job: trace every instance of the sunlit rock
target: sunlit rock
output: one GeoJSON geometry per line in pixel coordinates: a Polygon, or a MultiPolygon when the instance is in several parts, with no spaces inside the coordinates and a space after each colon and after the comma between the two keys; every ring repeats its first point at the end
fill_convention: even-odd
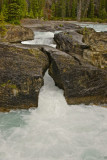
{"type": "Polygon", "coordinates": [[[28,28],[20,26],[16,25],[18,26],[12,25],[6,25],[8,26],[4,26],[4,29],[3,34],[1,30],[0,35],[0,41],[5,42],[13,42],[11,43],[15,42],[13,43],[18,42],[19,42],[27,40],[33,40],[34,38],[34,34],[32,30],[28,28]]]}

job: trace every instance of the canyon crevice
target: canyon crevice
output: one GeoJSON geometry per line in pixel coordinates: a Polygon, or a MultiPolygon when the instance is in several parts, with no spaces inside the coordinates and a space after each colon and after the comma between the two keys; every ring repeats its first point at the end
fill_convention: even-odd
{"type": "MultiPolygon", "coordinates": [[[[64,95],[66,100],[68,104],[72,105],[73,104],[82,104],[80,103],[88,104],[92,103],[97,104],[107,104],[107,63],[106,59],[107,55],[107,50],[106,45],[107,47],[106,33],[98,33],[91,29],[81,28],[72,31],[62,32],[54,35],[54,39],[57,45],[57,49],[48,46],[38,45],[29,45],[15,44],[0,42],[0,74],[1,72],[0,81],[0,111],[8,111],[11,109],[26,109],[32,107],[38,107],[38,97],[40,90],[44,83],[43,77],[47,69],[49,69],[49,74],[54,80],[56,85],[60,88],[64,90],[64,95]]],[[[14,42],[18,42],[17,40],[14,42]]]]}

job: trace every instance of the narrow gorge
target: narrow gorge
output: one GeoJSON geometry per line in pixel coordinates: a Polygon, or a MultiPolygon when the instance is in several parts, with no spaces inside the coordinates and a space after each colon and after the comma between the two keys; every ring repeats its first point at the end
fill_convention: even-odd
{"type": "Polygon", "coordinates": [[[106,41],[107,33],[105,32],[96,32],[94,29],[82,28],[77,25],[73,24],[65,24],[59,28],[55,26],[58,30],[51,32],[43,32],[43,27],[41,31],[35,33],[35,39],[30,41],[23,41],[22,44],[17,43],[22,40],[33,39],[33,32],[29,29],[24,27],[20,28],[16,27],[15,29],[11,28],[8,28],[7,34],[1,39],[0,50],[1,59],[0,60],[1,69],[0,70],[1,74],[0,81],[1,85],[0,86],[0,110],[4,111],[12,109],[22,109],[34,107],[38,107],[38,98],[39,92],[44,83],[43,77],[47,69],[49,69],[49,73],[54,80],[56,85],[60,88],[64,90],[64,95],[66,100],[69,105],[78,104],[89,104],[91,103],[100,105],[101,104],[107,104],[107,69],[106,71],[107,63],[106,59],[107,51],[107,39],[106,41]],[[6,42],[13,42],[14,39],[15,44],[6,44],[6,42]],[[4,38],[6,40],[4,43],[4,38]]]}
{"type": "MultiPolygon", "coordinates": [[[[48,26],[37,26],[32,28],[33,32],[29,33],[31,40],[27,41],[28,37],[20,44],[21,40],[19,35],[23,33],[18,34],[15,43],[2,42],[0,42],[0,105],[0,131],[0,160],[72,160],[103,160],[107,159],[107,154],[106,150],[107,146],[107,110],[106,106],[107,100],[107,77],[106,58],[107,43],[106,36],[107,32],[96,33],[93,29],[88,29],[87,26],[84,30],[78,26],[67,24],[62,26],[60,24],[53,26],[51,25],[50,31],[48,26]],[[33,34],[35,38],[33,39],[33,34]]],[[[106,26],[102,25],[102,31],[106,30],[106,26]]]]}

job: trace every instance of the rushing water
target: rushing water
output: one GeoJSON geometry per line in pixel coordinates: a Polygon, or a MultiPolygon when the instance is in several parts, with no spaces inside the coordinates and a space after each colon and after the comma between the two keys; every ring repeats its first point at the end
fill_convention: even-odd
{"type": "MultiPolygon", "coordinates": [[[[75,105],[71,106],[67,105],[67,104],[63,95],[63,91],[56,87],[52,79],[47,72],[44,78],[45,83],[41,90],[39,97],[39,107],[36,109],[31,109],[27,111],[12,111],[9,113],[0,113],[0,160],[107,160],[107,109],[99,106],[86,106],[82,104],[80,105],[75,105]]],[[[41,34],[46,36],[44,37],[49,37],[50,32],[41,34]]]]}
{"type": "Polygon", "coordinates": [[[82,27],[92,28],[97,32],[99,32],[104,31],[102,32],[107,31],[107,24],[98,24],[92,23],[94,24],[86,23],[75,23],[81,26],[82,27]]]}
{"type": "Polygon", "coordinates": [[[22,44],[31,44],[36,45],[34,44],[39,45],[46,45],[56,48],[56,45],[53,39],[54,38],[54,34],[57,33],[61,32],[60,31],[50,32],[43,32],[35,31],[34,34],[34,40],[24,41],[23,40],[22,44]]]}
{"type": "Polygon", "coordinates": [[[86,106],[84,105],[68,106],[63,96],[63,91],[56,87],[51,77],[46,72],[45,79],[45,84],[40,93],[39,100],[39,108],[34,110],[24,111],[19,111],[7,113],[0,113],[0,160],[50,160],[103,160],[107,159],[107,109],[96,106],[86,106]]]}

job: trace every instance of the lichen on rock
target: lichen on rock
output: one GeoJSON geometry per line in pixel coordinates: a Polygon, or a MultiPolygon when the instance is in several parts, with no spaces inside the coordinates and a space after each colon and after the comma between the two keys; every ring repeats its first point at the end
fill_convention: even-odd
{"type": "Polygon", "coordinates": [[[32,30],[28,28],[21,26],[16,25],[18,26],[15,25],[3,25],[5,26],[1,26],[0,29],[0,41],[4,42],[8,42],[12,43],[19,42],[27,40],[33,40],[34,38],[34,34],[32,30]]]}
{"type": "Polygon", "coordinates": [[[95,30],[91,28],[85,28],[87,27],[80,29],[76,31],[68,32],[63,32],[55,35],[54,39],[57,45],[57,48],[73,56],[77,59],[79,60],[81,56],[84,62],[84,60],[90,63],[94,66],[101,68],[107,68],[107,32],[95,32],[95,30]]]}
{"type": "Polygon", "coordinates": [[[80,58],[80,62],[72,56],[64,52],[60,51],[56,50],[58,49],[53,49],[50,47],[43,47],[43,52],[47,54],[49,56],[50,60],[50,64],[49,73],[54,80],[56,85],[64,90],[64,95],[66,100],[68,104],[82,104],[80,103],[88,104],[92,103],[97,104],[102,104],[107,103],[107,71],[103,69],[98,68],[94,66],[87,62],[82,61],[80,64],[81,60],[80,58]]]}
{"type": "Polygon", "coordinates": [[[20,109],[28,108],[33,107],[37,107],[38,105],[38,96],[40,89],[43,85],[44,82],[43,79],[44,74],[47,69],[49,65],[48,58],[45,54],[36,48],[32,49],[24,47],[1,43],[0,44],[0,110],[20,109]]]}

